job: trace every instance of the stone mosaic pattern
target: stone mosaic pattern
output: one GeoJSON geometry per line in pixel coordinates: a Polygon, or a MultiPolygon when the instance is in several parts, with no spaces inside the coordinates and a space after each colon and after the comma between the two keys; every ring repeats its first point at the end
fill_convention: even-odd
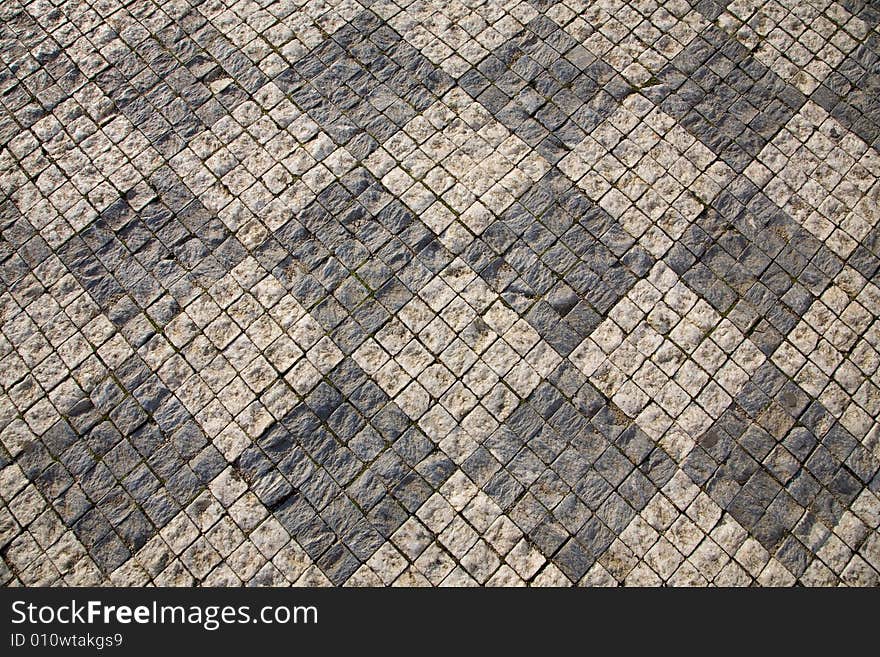
{"type": "Polygon", "coordinates": [[[9,1],[0,6],[0,579],[3,585],[879,585],[880,574],[880,7],[868,0],[505,0],[9,1]]]}

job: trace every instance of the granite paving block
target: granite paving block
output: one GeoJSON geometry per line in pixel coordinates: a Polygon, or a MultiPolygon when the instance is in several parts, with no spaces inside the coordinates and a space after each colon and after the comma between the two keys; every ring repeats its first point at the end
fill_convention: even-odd
{"type": "Polygon", "coordinates": [[[880,10],[867,0],[606,0],[195,2],[10,1],[0,7],[0,576],[3,585],[347,586],[877,585],[880,569],[880,10]]]}

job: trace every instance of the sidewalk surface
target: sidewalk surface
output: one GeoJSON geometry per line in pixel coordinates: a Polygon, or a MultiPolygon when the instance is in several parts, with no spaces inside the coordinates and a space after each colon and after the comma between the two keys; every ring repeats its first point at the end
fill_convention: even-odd
{"type": "Polygon", "coordinates": [[[866,0],[582,0],[550,1],[194,0],[8,0],[0,4],[0,583],[7,585],[607,585],[879,585],[880,557],[880,4],[866,0]]]}

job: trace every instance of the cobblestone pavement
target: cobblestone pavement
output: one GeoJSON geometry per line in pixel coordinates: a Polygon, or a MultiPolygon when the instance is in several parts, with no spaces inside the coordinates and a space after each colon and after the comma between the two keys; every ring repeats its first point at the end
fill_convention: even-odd
{"type": "Polygon", "coordinates": [[[880,5],[870,0],[495,0],[170,0],[4,0],[0,8],[0,582],[7,585],[468,585],[878,585],[880,564],[880,5]]]}

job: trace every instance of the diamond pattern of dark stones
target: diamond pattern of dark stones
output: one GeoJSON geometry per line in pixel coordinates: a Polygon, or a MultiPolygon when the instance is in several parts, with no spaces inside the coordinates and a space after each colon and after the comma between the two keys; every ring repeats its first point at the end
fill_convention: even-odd
{"type": "Polygon", "coordinates": [[[880,578],[880,11],[866,0],[485,1],[137,2],[125,4],[13,0],[0,10],[0,584],[12,585],[435,585],[878,585],[880,578]]]}

